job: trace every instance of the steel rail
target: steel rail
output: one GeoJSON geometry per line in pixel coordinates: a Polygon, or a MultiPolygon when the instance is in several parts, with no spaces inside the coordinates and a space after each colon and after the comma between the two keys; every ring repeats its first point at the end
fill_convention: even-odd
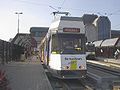
{"type": "Polygon", "coordinates": [[[118,76],[120,76],[120,69],[112,68],[105,66],[91,63],[87,63],[87,66],[93,68],[94,68],[98,70],[100,70],[104,72],[112,74],[118,76]]]}

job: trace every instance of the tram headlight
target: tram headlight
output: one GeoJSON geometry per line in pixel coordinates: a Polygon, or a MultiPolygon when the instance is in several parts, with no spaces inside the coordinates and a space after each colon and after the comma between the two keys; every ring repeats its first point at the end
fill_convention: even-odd
{"type": "Polygon", "coordinates": [[[66,69],[69,69],[69,66],[66,66],[66,69]]]}
{"type": "Polygon", "coordinates": [[[70,67],[69,66],[66,66],[62,67],[62,69],[70,69],[70,67]]]}
{"type": "Polygon", "coordinates": [[[82,66],[79,66],[79,68],[80,70],[82,66]]]}
{"type": "Polygon", "coordinates": [[[79,69],[84,69],[84,67],[85,66],[81,65],[80,64],[79,69]]]}

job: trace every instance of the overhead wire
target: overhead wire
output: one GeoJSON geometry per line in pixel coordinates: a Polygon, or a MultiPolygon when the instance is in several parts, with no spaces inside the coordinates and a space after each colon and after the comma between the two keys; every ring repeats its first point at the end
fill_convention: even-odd
{"type": "Polygon", "coordinates": [[[60,9],[63,7],[63,6],[66,0],[63,0],[63,1],[60,6],[60,7],[57,8],[60,9]]]}
{"type": "MultiPolygon", "coordinates": [[[[83,10],[79,8],[64,8],[63,6],[66,0],[63,0],[63,1],[60,6],[57,6],[44,3],[39,3],[31,1],[19,0],[17,0],[17,1],[22,3],[31,4],[39,6],[43,5],[41,6],[47,6],[57,11],[61,10],[59,9],[64,9],[69,11],[70,10],[74,10],[86,12],[91,12],[95,13],[96,12],[83,10]]],[[[15,1],[16,1],[16,0],[15,0],[15,1]]]]}
{"type": "MultiPolygon", "coordinates": [[[[63,5],[65,4],[66,0],[63,0],[60,6],[55,6],[54,4],[54,6],[49,4],[43,3],[37,3],[32,1],[18,0],[17,1],[24,3],[36,5],[41,6],[42,5],[43,6],[47,6],[52,9],[58,11],[60,11],[62,9],[69,10],[67,11],[71,10],[75,10],[83,12],[91,12],[93,15],[95,13],[103,16],[107,16],[120,15],[120,10],[117,10],[111,13],[107,13],[101,14],[100,12],[96,12],[83,10],[79,8],[64,8],[63,5]]],[[[118,27],[120,24],[116,25],[113,27],[118,27]]]]}
{"type": "MultiPolygon", "coordinates": [[[[32,1],[28,1],[28,0],[26,1],[26,0],[17,0],[18,2],[27,3],[27,4],[33,4],[33,5],[42,5],[42,6],[47,6],[55,10],[58,10],[58,9],[79,10],[79,11],[85,11],[85,12],[93,12],[93,13],[96,13],[100,15],[106,15],[107,16],[115,15],[115,14],[120,12],[120,10],[118,10],[111,13],[104,13],[104,14],[101,14],[100,12],[86,11],[86,10],[83,10],[79,8],[65,8],[63,6],[66,0],[63,0],[60,6],[50,5],[50,4],[46,4],[46,3],[37,3],[32,1]]],[[[117,15],[120,15],[120,14],[117,14],[117,15]]],[[[15,0],[16,1],[16,0],[15,0]]]]}

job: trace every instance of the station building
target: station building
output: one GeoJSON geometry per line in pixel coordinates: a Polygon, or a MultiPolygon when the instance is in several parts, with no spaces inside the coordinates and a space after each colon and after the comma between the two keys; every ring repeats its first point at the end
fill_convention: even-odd
{"type": "MultiPolygon", "coordinates": [[[[15,37],[12,39],[11,43],[15,45],[19,46],[23,48],[21,53],[18,52],[20,52],[20,48],[15,49],[15,51],[13,48],[13,53],[14,51],[13,55],[16,55],[17,51],[19,54],[19,58],[20,56],[21,60],[26,60],[21,57],[25,55],[27,56],[27,57],[31,55],[35,47],[36,49],[37,45],[36,41],[30,34],[26,33],[17,33],[15,37]]],[[[15,46],[14,45],[14,47],[15,47],[15,46]]],[[[17,55],[17,57],[18,57],[18,56],[17,55]]]]}
{"type": "Polygon", "coordinates": [[[96,27],[96,29],[98,33],[98,40],[110,39],[111,37],[111,23],[108,17],[104,16],[99,16],[101,17],[95,18],[97,19],[93,22],[96,27]]]}
{"type": "Polygon", "coordinates": [[[32,37],[36,40],[37,44],[37,47],[40,43],[40,42],[45,36],[48,31],[49,28],[47,27],[31,27],[30,29],[30,33],[32,37]]]}
{"type": "Polygon", "coordinates": [[[100,40],[109,39],[111,38],[111,23],[108,17],[104,16],[99,16],[92,14],[84,14],[83,17],[83,19],[85,27],[86,34],[87,40],[87,42],[91,42],[100,40]]]}
{"type": "Polygon", "coordinates": [[[98,40],[98,33],[94,24],[93,25],[93,21],[99,16],[92,14],[93,15],[89,14],[84,14],[83,16],[83,20],[85,27],[85,31],[87,39],[87,42],[90,42],[98,40]]]}

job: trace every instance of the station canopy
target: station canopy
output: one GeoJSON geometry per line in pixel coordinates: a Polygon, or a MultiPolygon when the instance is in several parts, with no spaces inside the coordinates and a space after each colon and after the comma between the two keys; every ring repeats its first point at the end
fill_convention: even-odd
{"type": "Polygon", "coordinates": [[[103,41],[104,40],[99,40],[101,41],[96,41],[92,43],[95,44],[95,47],[100,47],[103,41]]]}
{"type": "Polygon", "coordinates": [[[36,47],[37,44],[34,38],[29,34],[20,33],[16,35],[11,42],[15,44],[26,48],[31,47],[36,47]]]}
{"type": "Polygon", "coordinates": [[[102,42],[101,47],[114,46],[118,45],[118,40],[120,43],[119,38],[113,38],[111,39],[107,39],[102,42]]]}

